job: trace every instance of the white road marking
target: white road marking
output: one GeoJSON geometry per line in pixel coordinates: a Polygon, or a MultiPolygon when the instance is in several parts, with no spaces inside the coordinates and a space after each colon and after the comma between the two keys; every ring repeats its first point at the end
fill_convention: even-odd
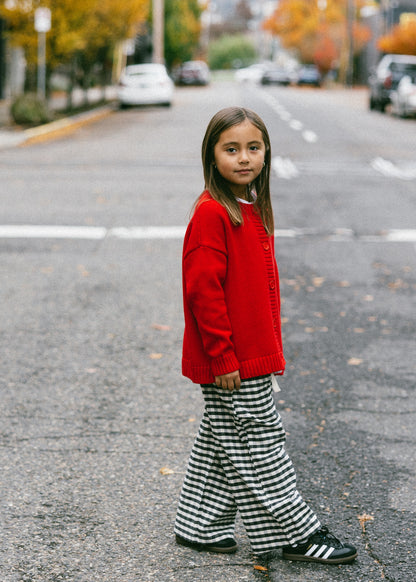
{"type": "Polygon", "coordinates": [[[121,227],[109,229],[107,236],[122,239],[179,239],[184,237],[186,228],[179,226],[145,226],[143,227],[121,227]]]}
{"type": "Polygon", "coordinates": [[[80,226],[48,225],[2,225],[0,228],[0,238],[29,238],[27,239],[37,238],[77,239],[99,240],[105,238],[108,230],[104,227],[80,226]]]}
{"type": "Polygon", "coordinates": [[[297,177],[299,174],[298,170],[293,162],[288,158],[283,158],[278,156],[273,158],[271,162],[272,168],[278,177],[288,180],[297,177]]]}
{"type": "MultiPolygon", "coordinates": [[[[36,225],[0,225],[0,239],[58,239],[81,240],[102,240],[110,238],[122,240],[182,240],[185,234],[186,226],[141,226],[108,228],[104,227],[82,226],[36,225]]],[[[352,229],[339,227],[330,232],[323,232],[317,229],[275,229],[276,238],[294,238],[325,237],[326,240],[334,242],[339,241],[357,240],[363,242],[387,242],[412,243],[416,242],[416,229],[392,229],[371,235],[356,235],[352,229]]]]}
{"type": "Polygon", "coordinates": [[[315,143],[318,139],[318,137],[316,133],[310,130],[305,130],[304,132],[303,130],[302,136],[305,141],[309,143],[315,143]]]}
{"type": "Polygon", "coordinates": [[[282,121],[287,122],[290,128],[295,131],[302,131],[301,135],[304,140],[308,143],[315,143],[318,141],[318,137],[316,133],[312,130],[304,129],[304,124],[300,121],[296,119],[292,118],[292,114],[288,111],[285,108],[279,101],[277,98],[265,90],[259,90],[260,93],[263,99],[275,112],[279,116],[282,121]]]}
{"type": "Polygon", "coordinates": [[[397,178],[403,180],[411,180],[416,179],[416,166],[408,168],[401,168],[397,166],[392,162],[381,157],[376,157],[371,163],[372,168],[380,173],[385,176],[390,177],[397,178]]]}

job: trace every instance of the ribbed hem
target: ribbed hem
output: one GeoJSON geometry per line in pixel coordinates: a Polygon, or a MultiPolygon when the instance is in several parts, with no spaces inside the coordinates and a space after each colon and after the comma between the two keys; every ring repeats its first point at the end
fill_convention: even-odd
{"type": "Polygon", "coordinates": [[[230,352],[225,354],[218,358],[212,360],[211,364],[213,375],[218,376],[223,375],[240,369],[240,364],[234,352],[230,352]]]}
{"type": "MultiPolygon", "coordinates": [[[[182,372],[184,376],[190,379],[197,384],[209,384],[214,382],[216,376],[228,373],[238,369],[242,379],[252,378],[267,375],[278,371],[280,376],[284,373],[285,361],[282,353],[275,353],[268,356],[240,362],[235,358],[222,358],[223,364],[226,360],[230,364],[229,367],[222,368],[224,371],[216,371],[209,365],[194,366],[190,360],[182,359],[182,372]]],[[[221,368],[217,368],[215,370],[221,370],[221,368]]]]}

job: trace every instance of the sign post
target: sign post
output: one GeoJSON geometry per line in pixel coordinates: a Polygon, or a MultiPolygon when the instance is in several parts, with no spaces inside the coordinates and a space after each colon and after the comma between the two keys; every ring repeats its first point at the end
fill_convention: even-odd
{"type": "Polygon", "coordinates": [[[37,83],[37,94],[40,99],[45,99],[46,91],[46,33],[51,29],[51,13],[49,8],[41,7],[35,10],[35,29],[38,34],[38,60],[37,83]]]}

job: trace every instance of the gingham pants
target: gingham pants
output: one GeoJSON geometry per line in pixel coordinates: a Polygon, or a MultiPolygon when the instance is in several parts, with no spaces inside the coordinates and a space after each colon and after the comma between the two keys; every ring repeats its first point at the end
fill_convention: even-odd
{"type": "Polygon", "coordinates": [[[243,380],[239,391],[230,391],[211,385],[202,387],[205,403],[204,415],[190,457],[187,471],[180,496],[175,525],[175,533],[192,542],[213,543],[233,536],[236,512],[240,512],[253,552],[260,553],[302,541],[319,529],[320,524],[314,513],[303,500],[296,488],[296,475],[291,461],[284,448],[285,434],[281,419],[276,409],[272,394],[271,376],[243,380]]]}

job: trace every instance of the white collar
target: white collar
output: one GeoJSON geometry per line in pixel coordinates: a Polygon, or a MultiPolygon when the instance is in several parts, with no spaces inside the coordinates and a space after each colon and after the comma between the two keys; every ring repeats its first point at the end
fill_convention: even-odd
{"type": "Polygon", "coordinates": [[[250,193],[252,200],[250,201],[244,199],[238,198],[237,199],[238,202],[245,204],[251,205],[255,203],[257,199],[257,194],[254,188],[250,191],[250,193]]]}

